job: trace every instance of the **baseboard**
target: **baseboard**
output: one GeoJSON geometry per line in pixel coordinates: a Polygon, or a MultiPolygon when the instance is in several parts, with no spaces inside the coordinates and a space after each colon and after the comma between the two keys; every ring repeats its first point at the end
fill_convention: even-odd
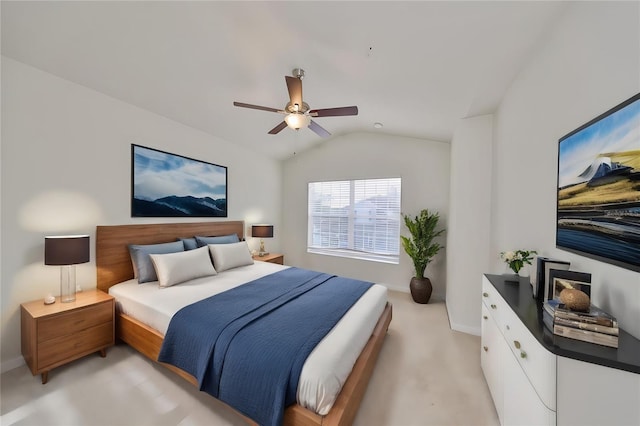
{"type": "Polygon", "coordinates": [[[446,298],[444,294],[437,293],[433,292],[431,296],[429,302],[429,303],[436,302],[445,302],[446,300],[446,298]]]}
{"type": "Polygon", "coordinates": [[[0,364],[0,373],[4,373],[7,371],[9,371],[19,367],[25,364],[24,358],[21,356],[13,359],[2,361],[0,364]]]}
{"type": "Polygon", "coordinates": [[[385,286],[388,289],[393,291],[397,291],[405,293],[409,293],[409,286],[402,286],[385,283],[380,283],[380,284],[385,286]]]}
{"type": "Polygon", "coordinates": [[[450,328],[455,331],[459,331],[468,334],[479,336],[481,335],[481,329],[478,327],[473,327],[465,325],[458,324],[450,322],[450,328]]]}
{"type": "MultiPolygon", "coordinates": [[[[385,286],[388,290],[400,292],[410,294],[410,290],[409,285],[403,286],[396,285],[385,283],[379,283],[385,286]]],[[[434,291],[429,299],[430,303],[435,302],[445,302],[445,295],[440,293],[435,293],[434,291]]]]}

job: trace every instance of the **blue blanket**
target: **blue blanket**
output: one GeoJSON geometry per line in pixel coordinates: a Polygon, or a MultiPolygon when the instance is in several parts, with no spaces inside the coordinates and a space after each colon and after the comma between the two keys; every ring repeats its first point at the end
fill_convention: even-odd
{"type": "Polygon", "coordinates": [[[185,307],[176,313],[171,321],[159,355],[158,360],[178,367],[196,377],[202,390],[225,402],[262,425],[278,425],[282,423],[284,408],[295,402],[298,382],[304,362],[313,349],[358,299],[371,287],[371,283],[295,268],[289,268],[185,307]]]}

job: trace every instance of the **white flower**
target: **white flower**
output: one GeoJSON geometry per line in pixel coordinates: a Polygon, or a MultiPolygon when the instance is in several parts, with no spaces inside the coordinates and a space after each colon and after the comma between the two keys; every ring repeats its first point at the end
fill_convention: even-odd
{"type": "Polygon", "coordinates": [[[533,255],[537,254],[537,252],[533,250],[532,251],[526,250],[517,250],[515,251],[511,251],[501,252],[500,255],[501,259],[505,261],[512,270],[516,273],[523,268],[525,264],[531,264],[531,260],[533,260],[533,255]]]}
{"type": "Polygon", "coordinates": [[[515,253],[512,251],[507,251],[502,254],[502,258],[507,262],[511,262],[514,258],[515,257],[515,253]]]}

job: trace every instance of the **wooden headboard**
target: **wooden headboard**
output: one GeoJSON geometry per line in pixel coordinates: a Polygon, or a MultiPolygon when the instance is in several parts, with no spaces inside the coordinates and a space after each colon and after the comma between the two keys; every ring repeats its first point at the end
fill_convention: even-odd
{"type": "Polygon", "coordinates": [[[244,221],[202,222],[180,223],[148,224],[119,225],[111,226],[96,226],[96,251],[97,289],[107,292],[110,287],[116,284],[134,278],[134,273],[128,248],[128,244],[151,244],[175,241],[179,238],[198,236],[216,236],[227,235],[235,233],[242,240],[244,236],[244,221]]]}

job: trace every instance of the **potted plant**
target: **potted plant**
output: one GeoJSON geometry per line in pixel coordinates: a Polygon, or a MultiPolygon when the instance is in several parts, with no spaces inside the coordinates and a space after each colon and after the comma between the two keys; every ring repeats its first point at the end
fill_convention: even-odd
{"type": "Polygon", "coordinates": [[[444,229],[437,231],[435,229],[439,220],[439,214],[436,212],[431,212],[427,209],[424,209],[414,218],[404,214],[404,221],[406,226],[409,230],[412,238],[401,236],[402,244],[405,251],[413,261],[415,272],[415,276],[411,279],[410,286],[411,294],[415,302],[425,304],[429,301],[432,291],[431,281],[423,275],[427,266],[432,259],[443,247],[437,242],[432,241],[444,232],[444,229]]]}
{"type": "Polygon", "coordinates": [[[515,274],[519,274],[521,269],[527,264],[531,266],[531,261],[533,260],[534,256],[537,252],[533,250],[517,250],[513,251],[500,252],[500,256],[501,258],[515,274]]]}

